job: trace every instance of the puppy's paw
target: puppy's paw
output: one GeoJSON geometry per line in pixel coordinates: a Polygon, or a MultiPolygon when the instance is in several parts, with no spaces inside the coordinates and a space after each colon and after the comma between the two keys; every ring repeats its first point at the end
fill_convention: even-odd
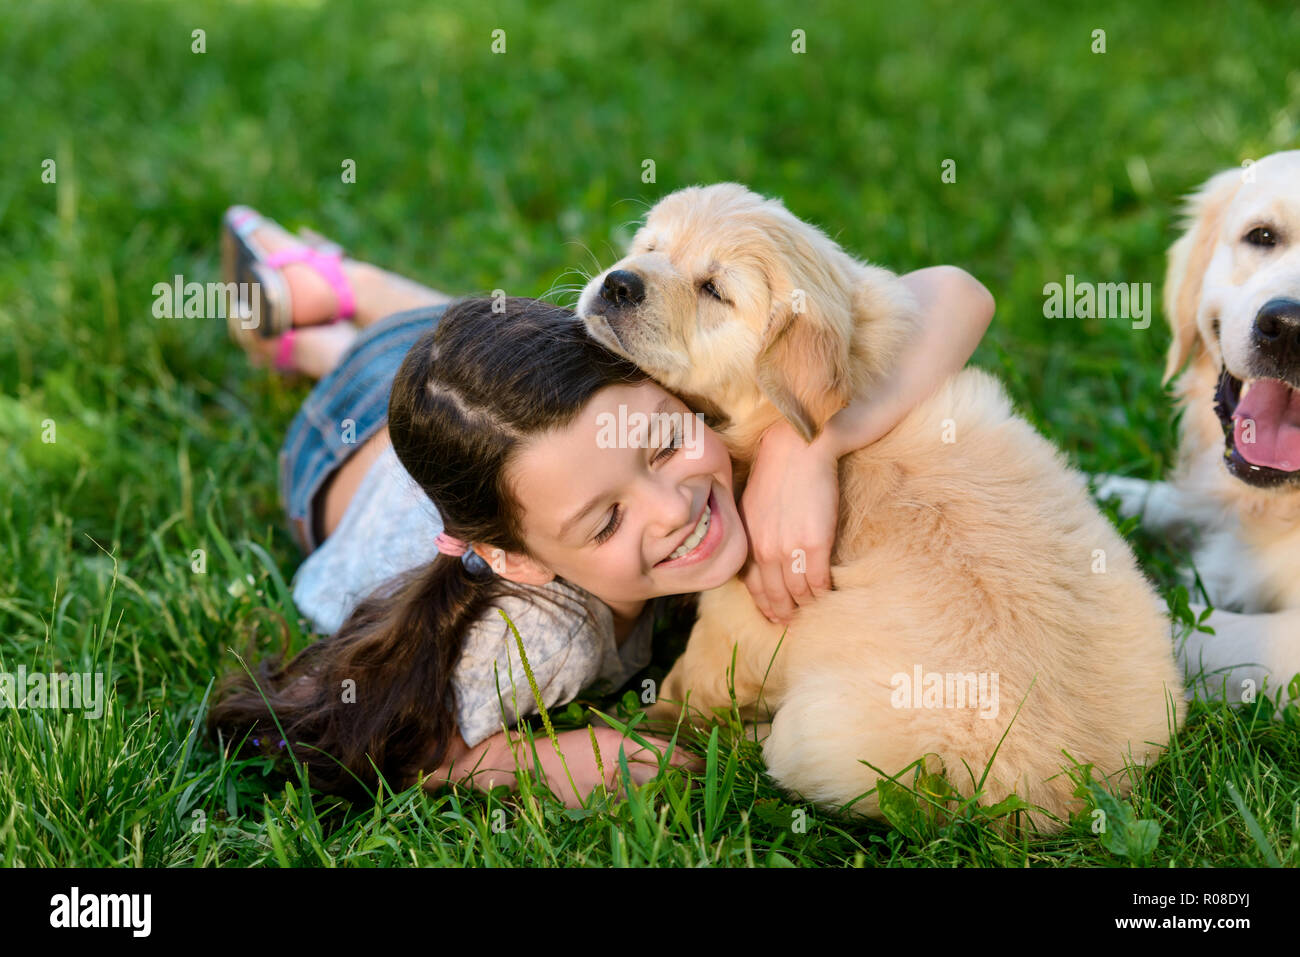
{"type": "Polygon", "coordinates": [[[1155,483],[1131,477],[1100,474],[1093,477],[1096,487],[1095,497],[1099,501],[1116,500],[1122,517],[1143,516],[1155,483]]]}

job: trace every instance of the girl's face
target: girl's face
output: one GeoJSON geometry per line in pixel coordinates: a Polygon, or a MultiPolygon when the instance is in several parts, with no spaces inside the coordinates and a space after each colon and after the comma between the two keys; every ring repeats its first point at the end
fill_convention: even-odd
{"type": "Polygon", "coordinates": [[[747,557],[748,544],[732,492],[732,463],[720,439],[685,404],[651,380],[634,385],[612,385],[597,392],[569,427],[530,438],[511,461],[507,475],[522,510],[522,533],[536,562],[612,605],[714,588],[736,575],[747,557]]]}

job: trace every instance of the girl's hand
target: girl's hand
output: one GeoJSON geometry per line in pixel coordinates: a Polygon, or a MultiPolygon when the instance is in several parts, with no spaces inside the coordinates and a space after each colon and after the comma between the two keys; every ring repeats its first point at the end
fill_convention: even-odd
{"type": "Polygon", "coordinates": [[[738,507],[750,541],[750,557],[740,574],[760,611],[772,622],[789,623],[797,605],[803,605],[830,589],[830,557],[836,532],[838,512],[838,458],[824,442],[808,443],[784,420],[765,431],[738,507]]]}
{"type": "MultiPolygon", "coordinates": [[[[623,748],[627,757],[629,774],[639,788],[659,773],[659,753],[666,753],[670,744],[667,740],[651,735],[639,735],[653,750],[647,749],[614,728],[598,728],[595,733],[604,771],[604,786],[613,793],[624,796],[621,771],[618,758],[619,748],[623,748]]],[[[569,766],[583,798],[601,781],[591,746],[589,733],[586,728],[570,733],[582,735],[582,742],[574,742],[572,750],[561,741],[569,766]],[[583,779],[579,780],[579,768],[583,774],[583,779]]],[[[675,747],[668,766],[685,768],[698,772],[704,771],[703,760],[684,751],[679,742],[675,747]]]]}
{"type": "MultiPolygon", "coordinates": [[[[602,784],[613,795],[626,798],[619,761],[619,747],[625,750],[630,778],[639,788],[659,774],[659,758],[655,751],[666,752],[670,742],[657,737],[640,735],[654,750],[647,749],[615,729],[606,727],[594,729],[601,762],[596,761],[588,729],[583,728],[557,734],[557,740],[564,757],[563,765],[548,739],[537,739],[536,748],[548,788],[560,798],[568,808],[580,808],[591,793],[602,784]]],[[[702,761],[686,753],[678,744],[669,762],[670,766],[702,771],[702,761]]],[[[531,760],[531,752],[525,758],[531,760]]]]}
{"type": "Polygon", "coordinates": [[[740,573],[759,610],[773,622],[788,623],[797,609],[831,588],[829,564],[838,518],[838,459],[845,453],[869,445],[893,429],[915,407],[966,364],[992,318],[996,304],[986,288],[962,269],[937,265],[899,277],[916,299],[920,320],[918,333],[900,358],[896,370],[867,397],[858,397],[831,418],[810,445],[783,421],[763,435],[739,507],[751,544],[750,560],[740,573]]]}

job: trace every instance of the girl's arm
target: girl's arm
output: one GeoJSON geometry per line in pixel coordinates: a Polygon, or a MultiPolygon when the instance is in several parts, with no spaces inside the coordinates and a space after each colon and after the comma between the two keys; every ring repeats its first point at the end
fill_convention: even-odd
{"type": "Polygon", "coordinates": [[[990,323],[996,304],[987,289],[965,271],[953,266],[934,266],[901,276],[916,298],[920,314],[920,331],[904,353],[894,374],[869,397],[859,397],[835,415],[812,443],[807,443],[784,420],[771,428],[763,436],[739,506],[751,543],[751,557],[741,574],[759,609],[772,621],[787,623],[796,609],[830,588],[830,556],[835,536],[838,511],[838,457],[878,440],[945,380],[964,366],[990,323]],[[796,549],[804,551],[804,573],[795,571],[796,549]]]}
{"type": "MultiPolygon", "coordinates": [[[[618,757],[620,745],[626,753],[631,778],[639,787],[658,774],[658,757],[654,752],[642,747],[613,728],[596,728],[595,733],[601,757],[600,767],[596,761],[588,728],[559,732],[556,739],[564,756],[563,762],[545,735],[537,736],[534,743],[541,772],[548,788],[570,808],[581,808],[583,801],[600,782],[603,766],[605,787],[612,793],[618,793],[622,785],[618,757]]],[[[497,786],[516,787],[516,772],[519,766],[532,767],[532,751],[525,737],[499,732],[471,748],[455,733],[442,766],[427,776],[423,785],[426,790],[436,791],[453,781],[461,781],[485,791],[497,786]]],[[[678,746],[669,761],[674,766],[702,770],[701,763],[678,746]]],[[[647,743],[664,751],[669,747],[669,741],[642,735],[647,743]]]]}

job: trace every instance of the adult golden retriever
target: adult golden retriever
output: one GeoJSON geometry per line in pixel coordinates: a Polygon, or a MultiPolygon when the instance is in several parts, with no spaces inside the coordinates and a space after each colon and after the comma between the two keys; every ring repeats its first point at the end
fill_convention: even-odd
{"type": "Polygon", "coordinates": [[[1185,232],[1171,247],[1163,303],[1173,333],[1165,373],[1183,410],[1178,465],[1170,482],[1150,483],[1115,477],[1099,483],[1099,496],[1117,495],[1125,512],[1142,515],[1143,524],[1185,543],[1216,610],[1209,621],[1216,634],[1193,633],[1179,653],[1197,690],[1236,701],[1271,689],[1280,690],[1300,671],[1300,392],[1300,200],[1300,151],[1288,151],[1215,175],[1189,199],[1185,232]]]}
{"type": "MultiPolygon", "coordinates": [[[[744,715],[773,718],[763,755],[777,783],[818,803],[877,817],[879,776],[900,774],[924,756],[967,798],[990,766],[979,800],[992,804],[1013,792],[1056,818],[1030,817],[1045,831],[1080,807],[1068,770],[1075,761],[1123,791],[1126,761],[1145,763],[1159,753],[1185,709],[1163,605],[1142,575],[1129,549],[1091,502],[1084,481],[1052,446],[1016,415],[997,380],[969,368],[948,380],[883,439],[841,459],[839,532],[832,558],[833,591],[799,610],[787,633],[760,615],[740,579],[704,594],[687,649],[666,680],[661,695],[703,710],[730,705],[730,683],[744,715]]],[[[721,184],[671,193],[651,210],[625,258],[586,286],[577,310],[594,337],[649,370],[662,384],[726,417],[722,433],[743,470],[763,430],[783,416],[810,437],[854,395],[869,395],[915,327],[914,304],[894,273],[854,260],[819,230],[740,185],[721,184]]]]}

